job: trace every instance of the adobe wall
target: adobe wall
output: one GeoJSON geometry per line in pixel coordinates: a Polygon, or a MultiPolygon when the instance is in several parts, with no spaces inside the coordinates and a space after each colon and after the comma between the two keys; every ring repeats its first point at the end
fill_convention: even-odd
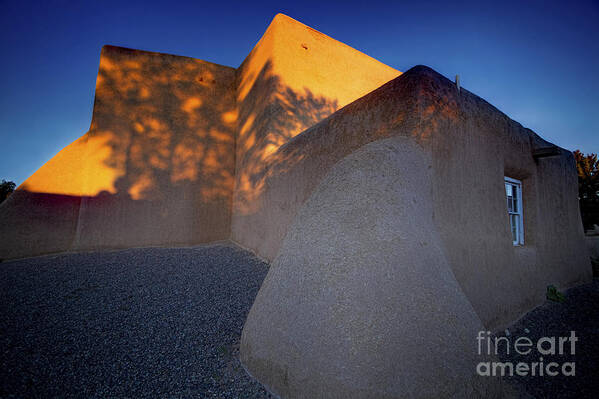
{"type": "Polygon", "coordinates": [[[0,256],[6,258],[27,256],[60,251],[156,245],[181,245],[227,239],[230,233],[230,213],[233,184],[236,113],[234,69],[190,58],[106,46],[102,49],[91,128],[88,133],[68,146],[26,180],[2,207],[0,215],[1,226],[12,226],[0,244],[0,256]]]}
{"type": "Polygon", "coordinates": [[[232,238],[239,243],[256,251],[271,260],[278,248],[264,248],[264,237],[277,221],[265,219],[265,206],[263,194],[266,190],[264,176],[266,169],[279,160],[274,154],[279,147],[304,130],[320,121],[350,102],[364,95],[397,76],[400,72],[283,14],[277,14],[261,39],[237,71],[237,99],[239,106],[239,132],[237,142],[236,181],[233,205],[232,238]]]}
{"type": "Polygon", "coordinates": [[[253,305],[244,327],[241,343],[241,359],[251,373],[276,394],[291,398],[309,397],[314,398],[482,397],[495,398],[505,397],[501,379],[476,376],[476,363],[489,359],[477,354],[475,336],[485,328],[458,284],[449,265],[433,219],[431,154],[409,137],[396,136],[366,144],[337,163],[330,169],[298,212],[253,305]]]}
{"type": "Polygon", "coordinates": [[[590,268],[578,212],[575,169],[571,154],[564,150],[557,156],[533,160],[533,149],[552,145],[507,117],[482,99],[463,89],[459,95],[452,82],[426,67],[415,67],[405,74],[338,111],[333,115],[294,138],[273,155],[274,163],[264,172],[263,217],[269,227],[263,230],[259,254],[273,260],[297,212],[329,169],[338,161],[365,144],[390,136],[408,136],[432,153],[433,189],[431,198],[434,202],[435,220],[455,275],[487,326],[494,327],[508,321],[543,300],[546,285],[551,284],[566,287],[589,278],[590,268]],[[517,247],[512,246],[505,208],[504,175],[523,180],[525,245],[517,247]],[[496,301],[503,291],[513,293],[507,298],[496,301]],[[512,279],[515,273],[521,278],[512,279]]]}
{"type": "MultiPolygon", "coordinates": [[[[291,140],[274,154],[278,162],[265,172],[264,219],[270,223],[263,248],[278,248],[273,264],[248,317],[242,336],[241,356],[248,370],[278,393],[311,396],[317,389],[306,382],[314,378],[337,394],[350,396],[353,388],[367,396],[384,397],[385,392],[371,391],[384,376],[384,370],[396,370],[397,365],[382,365],[389,347],[377,348],[378,338],[396,343],[412,362],[427,354],[411,353],[416,343],[369,332],[396,320],[418,320],[421,292],[450,284],[437,279],[449,271],[460,291],[441,296],[451,304],[466,300],[481,323],[477,326],[463,321],[466,310],[457,311],[454,323],[492,330],[500,328],[543,301],[548,283],[563,288],[591,280],[591,269],[578,209],[576,172],[571,152],[559,149],[559,155],[534,160],[533,150],[553,146],[465,89],[458,92],[454,84],[428,67],[416,67],[342,109],[291,140]],[[513,247],[506,208],[504,175],[523,180],[525,245],[513,247]],[[354,357],[342,359],[345,370],[360,369],[362,374],[351,380],[339,380],[341,374],[326,359],[337,359],[352,348],[340,349],[339,334],[356,343],[354,357]],[[403,139],[390,146],[395,162],[380,160],[376,174],[363,151],[368,147],[383,150],[388,137],[403,139]],[[404,147],[426,160],[424,164],[413,159],[404,147]],[[448,266],[444,271],[429,271],[432,264],[448,266]],[[387,318],[376,318],[378,306],[382,307],[387,318]],[[394,290],[400,290],[401,296],[387,303],[394,290]],[[379,299],[364,308],[370,294],[379,299]],[[408,272],[412,267],[423,273],[415,277],[408,272]],[[425,188],[408,184],[414,178],[425,188]],[[371,366],[380,373],[368,374],[371,366]],[[394,278],[397,269],[405,273],[394,278]]],[[[436,322],[453,329],[455,324],[443,322],[446,312],[436,305],[425,311],[426,319],[415,322],[418,335],[443,330],[436,322]]],[[[455,396],[464,380],[460,377],[430,396],[455,396]]],[[[398,378],[396,396],[411,392],[411,381],[398,378]]],[[[451,361],[460,358],[449,355],[436,360],[451,361]]],[[[467,348],[456,342],[458,352],[467,348]]]]}
{"type": "MultiPolygon", "coordinates": [[[[184,245],[232,238],[244,245],[260,252],[264,234],[274,228],[263,217],[264,170],[274,161],[272,154],[292,137],[331,114],[340,107],[398,75],[398,71],[286,16],[278,13],[260,41],[238,70],[190,58],[105,46],[102,51],[91,127],[89,132],[65,148],[37,171],[18,188],[18,195],[4,204],[0,220],[11,226],[9,237],[0,244],[0,257],[11,258],[63,251],[155,245],[184,245]]],[[[277,248],[269,248],[268,253],[273,255],[277,248]]]]}
{"type": "Polygon", "coordinates": [[[435,223],[443,241],[448,259],[462,288],[486,326],[491,329],[499,328],[545,300],[546,286],[551,284],[564,288],[590,280],[591,272],[588,253],[585,247],[578,203],[577,175],[573,155],[568,151],[557,148],[559,155],[534,159],[533,152],[538,149],[556,147],[514,121],[480,98],[463,89],[459,94],[451,82],[429,69],[423,75],[423,82],[419,95],[423,132],[430,131],[431,139],[435,223]],[[522,180],[524,229],[524,246],[513,246],[506,211],[505,190],[503,180],[505,176],[522,180]]]}

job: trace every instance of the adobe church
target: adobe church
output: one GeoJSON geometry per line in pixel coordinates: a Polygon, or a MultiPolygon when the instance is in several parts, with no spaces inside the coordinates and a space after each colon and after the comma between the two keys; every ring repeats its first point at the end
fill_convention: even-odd
{"type": "Polygon", "coordinates": [[[0,207],[0,258],[10,259],[62,252],[153,246],[187,246],[229,239],[272,263],[246,321],[241,340],[241,360],[249,373],[282,398],[355,397],[359,398],[506,396],[505,385],[498,379],[475,375],[477,332],[498,330],[542,302],[549,283],[562,289],[591,280],[591,269],[578,207],[577,176],[572,153],[547,142],[472,93],[425,66],[416,66],[403,73],[280,13],[237,69],[196,59],[109,46],[102,48],[90,130],[33,173],[0,207]]]}

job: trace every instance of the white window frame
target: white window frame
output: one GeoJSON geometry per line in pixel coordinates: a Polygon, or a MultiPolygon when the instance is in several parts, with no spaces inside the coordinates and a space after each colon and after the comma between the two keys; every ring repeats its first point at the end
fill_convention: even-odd
{"type": "Polygon", "coordinates": [[[524,245],[523,211],[522,182],[519,180],[505,176],[504,181],[506,201],[506,205],[508,216],[508,221],[510,229],[510,233],[512,237],[513,246],[524,245]],[[516,194],[515,198],[512,196],[516,203],[515,210],[510,211],[508,202],[507,187],[509,184],[512,188],[512,190],[516,189],[516,194]],[[516,238],[513,237],[513,232],[512,217],[513,215],[517,216],[518,221],[516,225],[516,238]]]}

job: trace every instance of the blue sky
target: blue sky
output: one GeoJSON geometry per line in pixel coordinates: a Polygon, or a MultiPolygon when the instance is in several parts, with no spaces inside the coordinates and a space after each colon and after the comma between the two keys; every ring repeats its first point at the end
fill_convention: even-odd
{"type": "Polygon", "coordinates": [[[451,79],[459,73],[462,86],[482,97],[514,119],[539,133],[542,137],[570,150],[580,149],[584,152],[599,152],[599,5],[598,1],[563,2],[537,1],[469,2],[349,2],[240,2],[64,1],[48,0],[39,2],[0,0],[0,88],[0,141],[3,153],[0,159],[0,177],[20,183],[65,146],[86,132],[90,125],[96,77],[101,46],[107,44],[188,56],[237,67],[259,39],[275,14],[282,12],[401,71],[419,64],[428,65],[451,79]]]}

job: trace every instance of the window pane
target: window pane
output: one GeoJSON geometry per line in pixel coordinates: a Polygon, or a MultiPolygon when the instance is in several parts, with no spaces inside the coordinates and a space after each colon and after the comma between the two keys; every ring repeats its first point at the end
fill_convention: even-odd
{"type": "Polygon", "coordinates": [[[521,182],[511,178],[505,177],[504,184],[506,192],[506,203],[508,210],[508,215],[512,240],[514,245],[518,245],[523,244],[522,217],[523,206],[522,199],[521,182]]]}
{"type": "Polygon", "coordinates": [[[517,215],[510,215],[510,222],[512,234],[512,241],[515,243],[519,242],[518,237],[518,228],[519,216],[517,215]]]}

